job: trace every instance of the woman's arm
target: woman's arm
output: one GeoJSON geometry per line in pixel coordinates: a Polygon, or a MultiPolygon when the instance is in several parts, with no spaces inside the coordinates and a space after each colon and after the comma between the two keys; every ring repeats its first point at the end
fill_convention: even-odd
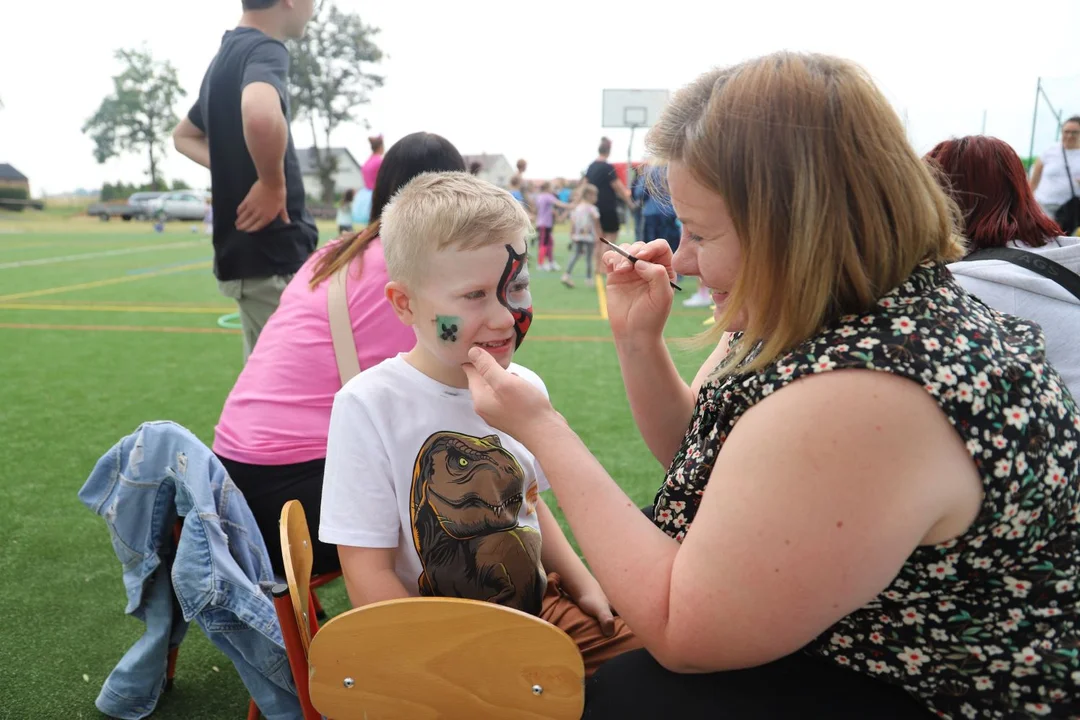
{"type": "Polygon", "coordinates": [[[631,411],[640,433],[652,453],[665,468],[669,466],[681,444],[692,415],[697,396],[702,386],[729,351],[731,333],[725,333],[715,349],[700,368],[689,389],[679,374],[663,341],[657,343],[649,350],[642,344],[629,341],[615,342],[631,411]]]}
{"type": "Polygon", "coordinates": [[[662,336],[649,338],[617,338],[615,343],[628,400],[635,422],[646,445],[662,466],[667,467],[678,450],[690,421],[694,407],[694,395],[679,374],[662,336]]]}
{"type": "Polygon", "coordinates": [[[629,190],[617,176],[611,183],[611,187],[620,198],[631,208],[636,207],[636,203],[629,190]]]}
{"type": "Polygon", "coordinates": [[[797,650],[846,615],[869,602],[890,583],[914,548],[922,543],[944,541],[963,532],[977,516],[982,484],[963,444],[933,400],[916,383],[871,371],[836,371],[796,382],[762,401],[743,416],[720,452],[692,527],[681,546],[650,523],[602,469],[568,427],[554,419],[532,424],[520,439],[534,448],[588,562],[613,605],[660,664],[679,672],[704,672],[745,667],[766,663],[797,650]]]}
{"type": "Polygon", "coordinates": [[[1030,184],[1033,191],[1037,188],[1041,180],[1041,176],[1043,171],[1043,164],[1040,158],[1036,160],[1033,166],[1030,184]]]}

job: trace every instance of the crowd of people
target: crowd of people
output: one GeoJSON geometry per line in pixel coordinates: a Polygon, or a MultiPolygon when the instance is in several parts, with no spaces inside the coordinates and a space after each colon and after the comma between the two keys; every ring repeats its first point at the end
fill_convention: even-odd
{"type": "MultiPolygon", "coordinates": [[[[301,35],[312,3],[245,0],[244,21],[225,38],[196,103],[177,131],[177,147],[213,173],[215,274],[241,310],[247,360],[224,404],[210,453],[194,436],[165,428],[171,454],[207,458],[215,488],[236,487],[271,571],[282,572],[277,523],[282,504],[299,498],[316,537],[314,572],[341,570],[353,606],[420,595],[492,601],[538,616],[564,630],[580,648],[587,674],[585,717],[1065,718],[1080,715],[1080,332],[1080,242],[1053,219],[1076,191],[1071,151],[1080,147],[1080,118],[1067,120],[1062,145],[1043,155],[1030,181],[1017,154],[999,139],[977,136],[946,140],[922,158],[913,150],[895,111],[858,65],[825,55],[781,52],[706,72],[677,93],[647,137],[650,160],[629,188],[610,165],[607,137],[580,181],[533,184],[522,160],[508,190],[480,180],[448,139],[423,131],[404,136],[385,151],[373,137],[368,218],[360,230],[339,219],[340,236],[320,249],[304,204],[284,103],[285,38],[301,35]],[[631,414],[658,467],[657,494],[644,510],[631,501],[554,407],[540,375],[513,362],[538,310],[530,291],[530,260],[555,271],[553,226],[568,220],[572,254],[561,280],[570,288],[576,263],[606,276],[608,316],[631,414]],[[696,277],[715,312],[709,356],[688,384],[677,371],[663,333],[675,300],[672,280],[696,277]],[[620,234],[619,202],[640,212],[640,231],[621,256],[598,241],[620,234]],[[579,557],[540,492],[551,489],[583,557],[579,557]]],[[[120,461],[114,452],[94,471],[99,487],[120,461]]],[[[143,478],[159,457],[138,444],[143,478]]]]}

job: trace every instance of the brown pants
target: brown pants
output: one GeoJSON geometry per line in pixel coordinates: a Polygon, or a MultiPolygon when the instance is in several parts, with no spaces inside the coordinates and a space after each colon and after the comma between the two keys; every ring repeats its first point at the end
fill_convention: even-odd
{"type": "Polygon", "coordinates": [[[584,661],[586,677],[591,677],[603,663],[625,652],[642,647],[641,643],[621,618],[615,617],[614,633],[609,637],[604,635],[597,620],[583,611],[563,590],[558,574],[550,573],[539,617],[562,630],[576,643],[584,661]]]}

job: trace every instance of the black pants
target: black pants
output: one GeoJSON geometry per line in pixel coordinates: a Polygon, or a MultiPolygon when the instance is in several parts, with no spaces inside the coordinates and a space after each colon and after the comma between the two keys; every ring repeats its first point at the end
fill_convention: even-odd
{"type": "Polygon", "coordinates": [[[299,500],[303,507],[312,540],[313,558],[313,574],[339,570],[340,566],[336,546],[323,543],[317,540],[321,509],[321,499],[325,459],[287,465],[271,466],[252,465],[235,461],[219,456],[229,475],[243,494],[252,512],[267,547],[273,569],[278,576],[284,573],[279,531],[280,510],[288,500],[299,500]]]}
{"type": "Polygon", "coordinates": [[[757,668],[707,674],[677,674],[664,669],[644,650],[634,650],[606,662],[586,684],[586,701],[583,720],[629,720],[635,718],[707,718],[711,720],[778,720],[812,718],[828,718],[832,720],[926,720],[935,716],[900,688],[799,652],[757,668]]]}

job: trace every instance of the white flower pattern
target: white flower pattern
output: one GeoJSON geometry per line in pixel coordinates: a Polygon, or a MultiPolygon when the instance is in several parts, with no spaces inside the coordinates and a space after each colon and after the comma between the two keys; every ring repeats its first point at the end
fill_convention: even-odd
{"type": "Polygon", "coordinates": [[[906,687],[933,713],[949,720],[1027,716],[1070,717],[1080,704],[1080,622],[1074,609],[1080,606],[1080,543],[1080,414],[1056,372],[1046,364],[1042,333],[1026,321],[990,310],[959,287],[943,264],[924,263],[866,314],[845,316],[755,375],[735,374],[703,385],[690,426],[654,503],[656,525],[680,542],[690,529],[717,454],[741,416],[764,397],[807,375],[847,368],[873,369],[907,377],[926,389],[959,434],[981,475],[985,497],[978,518],[963,535],[940,545],[917,547],[883,594],[842,619],[803,650],[849,669],[906,687]]]}

